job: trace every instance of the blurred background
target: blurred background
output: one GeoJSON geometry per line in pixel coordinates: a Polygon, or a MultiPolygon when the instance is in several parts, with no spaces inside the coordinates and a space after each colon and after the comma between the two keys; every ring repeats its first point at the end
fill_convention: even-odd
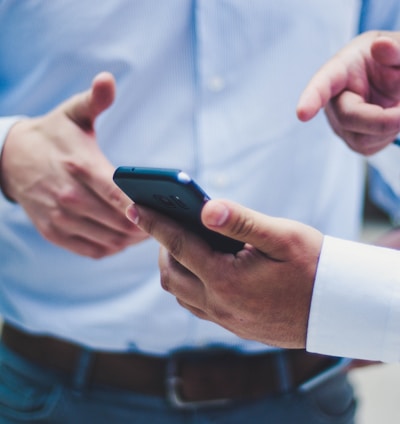
{"type": "Polygon", "coordinates": [[[400,423],[400,404],[399,400],[400,386],[400,368],[398,364],[380,364],[358,369],[351,371],[350,377],[355,387],[358,400],[358,411],[356,424],[375,424],[379,423],[386,424],[396,424],[400,423]]]}

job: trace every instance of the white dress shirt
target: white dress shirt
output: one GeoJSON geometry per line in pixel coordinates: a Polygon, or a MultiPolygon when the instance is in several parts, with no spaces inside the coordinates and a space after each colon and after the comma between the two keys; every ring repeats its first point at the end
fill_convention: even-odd
{"type": "MultiPolygon", "coordinates": [[[[309,124],[299,123],[294,114],[298,97],[313,73],[356,33],[360,5],[358,0],[257,1],[229,0],[215,2],[177,0],[115,1],[94,3],[84,0],[20,2],[2,0],[0,7],[0,117],[0,139],[2,143],[15,115],[36,116],[45,113],[76,92],[87,89],[95,73],[105,70],[112,72],[117,80],[117,100],[97,121],[98,142],[103,152],[116,165],[179,167],[188,172],[214,198],[228,198],[267,214],[295,219],[311,225],[330,235],[352,239],[358,236],[362,198],[363,168],[361,159],[333,135],[322,113],[309,124]]],[[[214,324],[197,319],[177,304],[175,299],[160,288],[157,264],[158,247],[154,241],[146,241],[108,258],[95,260],[75,255],[46,241],[33,226],[21,207],[2,197],[0,201],[0,311],[7,320],[29,331],[62,337],[97,349],[136,350],[159,354],[184,347],[223,345],[245,350],[266,350],[265,345],[243,340],[214,324]]]]}

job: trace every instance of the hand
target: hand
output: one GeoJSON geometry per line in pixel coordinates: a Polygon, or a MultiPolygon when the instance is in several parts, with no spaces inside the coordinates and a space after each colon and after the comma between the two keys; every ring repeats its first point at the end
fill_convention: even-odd
{"type": "Polygon", "coordinates": [[[386,233],[380,236],[374,243],[376,245],[386,247],[393,249],[400,250],[400,228],[396,227],[392,229],[391,229],[386,233]]]}
{"type": "Polygon", "coordinates": [[[1,159],[1,183],[5,194],[23,207],[40,233],[49,241],[81,255],[98,258],[115,253],[128,245],[142,240],[148,236],[125,218],[125,209],[132,202],[119,189],[112,180],[114,168],[101,152],[97,143],[94,125],[97,117],[112,104],[115,96],[115,83],[111,74],[101,73],[93,80],[92,87],[87,91],[72,97],[44,116],[20,121],[12,127],[5,142],[1,159]]]}
{"type": "Polygon", "coordinates": [[[175,222],[149,209],[133,204],[127,211],[128,218],[155,237],[165,248],[161,249],[159,262],[162,287],[177,297],[179,303],[200,318],[215,322],[242,337],[288,348],[305,348],[309,311],[314,280],[323,237],[319,231],[305,225],[286,219],[272,218],[230,202],[211,200],[203,208],[202,221],[208,228],[247,243],[243,249],[235,255],[213,251],[207,244],[175,222]]]}
{"type": "Polygon", "coordinates": [[[371,31],[358,36],[320,69],[311,80],[299,100],[297,114],[300,120],[307,121],[313,118],[321,108],[325,107],[325,112],[334,131],[355,151],[367,155],[375,153],[394,141],[400,131],[400,32],[381,32],[371,31]]]}

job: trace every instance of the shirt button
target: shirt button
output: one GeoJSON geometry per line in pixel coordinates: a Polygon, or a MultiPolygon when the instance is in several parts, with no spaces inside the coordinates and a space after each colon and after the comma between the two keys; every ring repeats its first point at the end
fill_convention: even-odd
{"type": "Polygon", "coordinates": [[[207,85],[210,91],[217,92],[218,92],[224,89],[225,85],[225,83],[224,79],[219,76],[212,76],[208,81],[207,85]]]}

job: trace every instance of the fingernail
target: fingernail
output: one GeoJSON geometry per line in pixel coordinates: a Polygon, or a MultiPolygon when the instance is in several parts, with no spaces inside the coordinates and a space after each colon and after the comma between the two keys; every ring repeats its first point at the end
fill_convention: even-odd
{"type": "Polygon", "coordinates": [[[136,225],[138,225],[139,221],[139,216],[137,211],[134,205],[130,205],[126,210],[126,214],[127,218],[131,221],[136,225]]]}
{"type": "Polygon", "coordinates": [[[215,227],[221,226],[225,223],[229,215],[229,209],[223,204],[214,202],[212,210],[209,213],[207,217],[207,224],[211,226],[217,226],[215,227]]]}

